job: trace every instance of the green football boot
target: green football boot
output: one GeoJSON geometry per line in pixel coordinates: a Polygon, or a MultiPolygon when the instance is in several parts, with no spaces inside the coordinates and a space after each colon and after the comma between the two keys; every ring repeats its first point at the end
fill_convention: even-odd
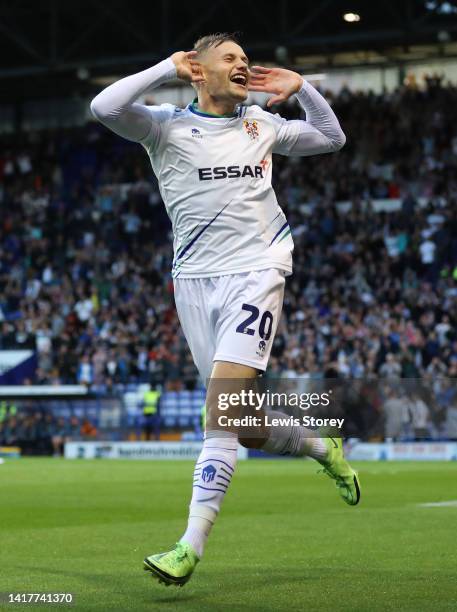
{"type": "Polygon", "coordinates": [[[323,472],[332,479],[336,481],[336,486],[340,495],[347,504],[353,506],[359,503],[361,494],[359,481],[357,472],[351,468],[344,456],[342,438],[325,437],[323,440],[328,450],[328,455],[326,460],[318,460],[323,467],[323,472]]]}
{"type": "Polygon", "coordinates": [[[164,583],[167,587],[171,584],[182,587],[190,578],[199,560],[198,556],[192,547],[185,542],[178,542],[173,550],[168,552],[149,556],[144,559],[144,570],[150,572],[154,577],[158,579],[159,583],[164,583]]]}

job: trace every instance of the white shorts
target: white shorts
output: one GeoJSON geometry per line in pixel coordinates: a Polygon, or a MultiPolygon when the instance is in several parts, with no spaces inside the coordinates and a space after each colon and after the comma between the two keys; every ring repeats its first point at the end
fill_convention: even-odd
{"type": "Polygon", "coordinates": [[[238,274],[207,278],[189,279],[178,278],[174,280],[176,306],[181,324],[195,363],[205,384],[211,373],[214,361],[224,361],[251,366],[262,371],[266,370],[283,303],[285,274],[282,270],[268,269],[238,274]]]}

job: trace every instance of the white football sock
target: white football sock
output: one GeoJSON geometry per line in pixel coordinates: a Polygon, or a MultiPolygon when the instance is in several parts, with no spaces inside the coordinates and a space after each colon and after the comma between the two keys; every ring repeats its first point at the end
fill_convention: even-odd
{"type": "Polygon", "coordinates": [[[201,558],[208,536],[220,509],[221,504],[234,472],[237,458],[238,439],[236,434],[228,432],[216,431],[207,431],[203,446],[194,470],[193,493],[191,502],[187,529],[181,539],[191,545],[197,554],[201,558]]]}
{"type": "MultiPolygon", "coordinates": [[[[300,425],[281,425],[268,427],[269,437],[260,450],[273,454],[296,456],[309,456],[320,461],[325,460],[328,451],[322,438],[316,436],[316,432],[300,425]]],[[[275,411],[266,411],[271,418],[290,418],[286,414],[275,411]]]]}

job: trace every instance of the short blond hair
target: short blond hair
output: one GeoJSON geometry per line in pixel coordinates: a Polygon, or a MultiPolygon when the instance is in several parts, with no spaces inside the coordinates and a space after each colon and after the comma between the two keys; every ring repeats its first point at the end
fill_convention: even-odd
{"type": "Polygon", "coordinates": [[[229,33],[223,32],[225,33],[216,33],[203,36],[198,39],[194,44],[193,49],[199,54],[207,50],[212,47],[217,47],[225,42],[231,41],[239,45],[239,32],[229,33]]]}

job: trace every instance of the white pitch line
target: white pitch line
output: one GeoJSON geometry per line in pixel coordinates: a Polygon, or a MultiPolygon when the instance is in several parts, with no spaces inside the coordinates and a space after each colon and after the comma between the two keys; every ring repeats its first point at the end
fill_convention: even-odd
{"type": "Polygon", "coordinates": [[[419,507],[457,507],[457,500],[451,500],[449,501],[437,502],[433,502],[418,504],[419,507]]]}

